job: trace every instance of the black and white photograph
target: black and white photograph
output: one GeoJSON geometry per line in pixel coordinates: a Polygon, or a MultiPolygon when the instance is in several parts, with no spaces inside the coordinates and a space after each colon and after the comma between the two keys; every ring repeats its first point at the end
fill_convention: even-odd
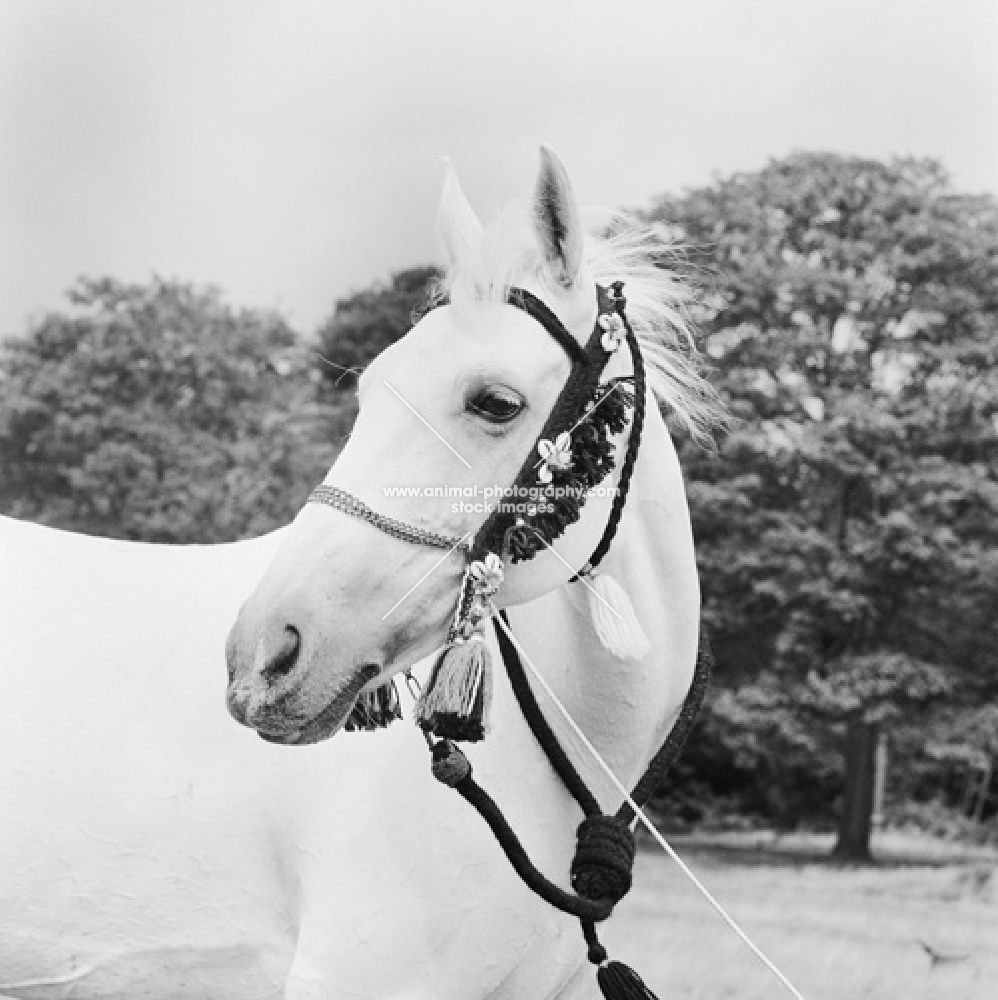
{"type": "Polygon", "coordinates": [[[995,1000],[998,989],[998,0],[370,0],[0,0],[0,1000],[995,1000]]]}

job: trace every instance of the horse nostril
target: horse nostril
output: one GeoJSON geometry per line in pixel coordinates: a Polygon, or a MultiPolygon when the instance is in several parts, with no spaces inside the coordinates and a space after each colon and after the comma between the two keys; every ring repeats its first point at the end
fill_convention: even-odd
{"type": "Polygon", "coordinates": [[[301,644],[299,631],[293,626],[289,625],[285,627],[282,645],[275,652],[271,660],[264,668],[262,672],[264,677],[268,679],[275,679],[285,676],[293,670],[298,658],[301,644]]]}

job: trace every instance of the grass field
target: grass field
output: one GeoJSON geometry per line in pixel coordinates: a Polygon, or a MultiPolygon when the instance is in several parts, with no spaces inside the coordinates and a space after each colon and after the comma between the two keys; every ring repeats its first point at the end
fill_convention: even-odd
{"type": "MultiPolygon", "coordinates": [[[[832,843],[816,837],[775,838],[771,835],[672,839],[673,846],[738,922],[808,1000],[998,1000],[998,852],[983,848],[960,851],[935,842],[886,836],[874,844],[880,863],[875,867],[835,867],[823,861],[832,843]],[[943,957],[933,960],[926,947],[943,957]]],[[[612,956],[633,966],[661,1000],[776,1000],[790,995],[728,928],[660,849],[649,847],[639,853],[634,888],[601,934],[612,956]]]]}

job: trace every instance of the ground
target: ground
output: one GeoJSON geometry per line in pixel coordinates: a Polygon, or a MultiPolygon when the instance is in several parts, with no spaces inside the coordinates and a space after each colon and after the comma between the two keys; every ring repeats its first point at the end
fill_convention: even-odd
{"type": "MultiPolygon", "coordinates": [[[[873,843],[881,862],[877,867],[834,867],[821,859],[831,849],[831,838],[763,835],[672,839],[673,845],[719,900],[808,1000],[993,1000],[998,994],[998,850],[958,849],[940,843],[888,835],[873,843]]],[[[632,965],[661,1000],[776,1000],[790,996],[726,926],[668,858],[649,847],[639,853],[634,888],[605,927],[603,937],[611,956],[632,965]]]]}

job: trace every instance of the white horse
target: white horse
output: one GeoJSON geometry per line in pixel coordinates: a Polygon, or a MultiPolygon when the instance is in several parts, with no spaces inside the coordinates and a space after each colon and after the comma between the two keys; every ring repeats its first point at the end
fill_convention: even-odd
{"type": "MultiPolygon", "coordinates": [[[[337,735],[362,687],[371,688],[412,665],[422,681],[451,619],[464,561],[392,538],[327,506],[307,505],[288,529],[253,541],[213,547],[161,547],[96,539],[0,520],[0,612],[5,714],[0,736],[0,996],[23,998],[231,998],[452,1000],[593,997],[597,992],[576,920],[551,909],[520,883],[484,823],[459,796],[430,777],[424,737],[407,720],[380,732],[337,735]],[[261,740],[225,716],[221,654],[226,629],[260,573],[229,637],[229,711],[267,737],[261,740]]],[[[434,310],[370,366],[362,379],[356,428],[325,482],[351,490],[383,514],[461,537],[481,525],[483,488],[512,483],[569,371],[566,354],[532,318],[504,303],[509,285],[522,286],[546,302],[579,341],[587,339],[596,319],[595,283],[625,280],[630,320],[645,349],[652,389],[695,431],[711,416],[679,313],[683,292],[656,264],[659,248],[650,238],[585,236],[564,169],[546,150],[534,198],[484,231],[449,173],[439,222],[447,254],[450,303],[434,310]],[[481,491],[457,511],[454,498],[390,496],[391,488],[443,484],[481,491]]],[[[622,781],[633,783],[673,724],[692,677],[698,638],[699,594],[688,512],[676,452],[656,406],[650,405],[624,518],[604,566],[630,594],[653,651],[639,661],[618,659],[602,649],[593,631],[583,583],[568,583],[603,533],[612,498],[594,496],[552,550],[509,570],[497,596],[523,649],[622,781]]],[[[468,749],[476,777],[498,802],[537,866],[565,888],[580,814],[533,738],[499,668],[489,737],[468,749]]],[[[556,713],[547,711],[551,724],[606,810],[621,798],[556,713]]]]}

